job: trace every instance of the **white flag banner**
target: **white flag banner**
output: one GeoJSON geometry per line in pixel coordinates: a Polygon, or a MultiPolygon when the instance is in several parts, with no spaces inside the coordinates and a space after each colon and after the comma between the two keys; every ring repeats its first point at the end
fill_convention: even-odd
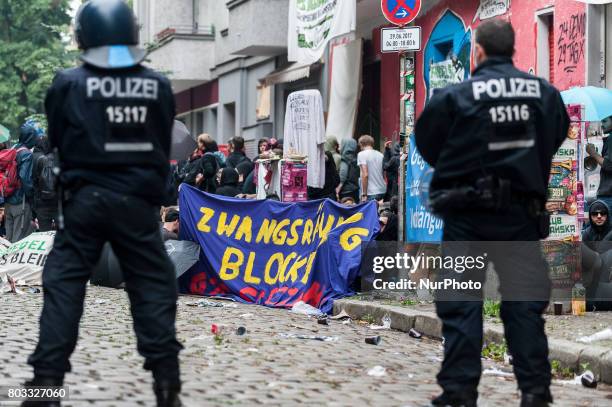
{"type": "Polygon", "coordinates": [[[321,58],[330,39],[354,31],[356,27],[356,0],[290,0],[289,8],[288,33],[288,60],[301,63],[312,64],[321,58]]]}
{"type": "MultiPolygon", "coordinates": [[[[0,247],[0,280],[6,281],[9,276],[15,281],[17,285],[42,285],[42,271],[48,256],[53,246],[55,236],[55,232],[42,232],[34,233],[21,240],[6,247],[0,247]]],[[[0,246],[5,246],[2,242],[0,242],[0,246]]]]}

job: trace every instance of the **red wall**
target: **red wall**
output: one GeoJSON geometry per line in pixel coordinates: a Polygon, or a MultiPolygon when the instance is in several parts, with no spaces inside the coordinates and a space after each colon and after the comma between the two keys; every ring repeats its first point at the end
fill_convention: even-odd
{"type": "MultiPolygon", "coordinates": [[[[513,25],[516,32],[516,52],[514,60],[517,67],[526,71],[537,68],[536,41],[536,20],[535,13],[540,10],[554,5],[554,40],[555,44],[554,57],[554,84],[559,90],[564,90],[574,86],[583,86],[585,82],[585,31],[580,23],[586,21],[584,14],[586,10],[585,4],[572,0],[512,0],[510,10],[503,16],[497,17],[509,19],[513,25]]],[[[474,21],[480,0],[442,0],[426,14],[421,16],[415,20],[415,25],[422,26],[422,46],[423,50],[435,25],[444,14],[449,9],[461,18],[466,26],[472,28],[472,34],[480,22],[478,18],[474,21]]],[[[423,76],[423,53],[419,51],[416,55],[416,87],[417,115],[422,110],[426,96],[426,88],[423,76]]],[[[383,67],[383,76],[397,77],[397,72],[385,71],[383,67]]],[[[390,93],[383,94],[383,99],[390,97],[390,93]]]]}
{"type": "Polygon", "coordinates": [[[193,110],[207,106],[218,102],[218,81],[215,80],[198,86],[193,87],[179,93],[175,94],[175,101],[177,114],[181,114],[193,110]]]}
{"type": "Polygon", "coordinates": [[[399,65],[399,54],[395,53],[380,53],[380,28],[373,29],[373,35],[372,40],[376,54],[380,56],[381,64],[380,93],[381,100],[380,103],[380,114],[381,122],[380,126],[381,136],[381,140],[391,140],[394,133],[399,134],[400,108],[400,88],[399,65]]]}

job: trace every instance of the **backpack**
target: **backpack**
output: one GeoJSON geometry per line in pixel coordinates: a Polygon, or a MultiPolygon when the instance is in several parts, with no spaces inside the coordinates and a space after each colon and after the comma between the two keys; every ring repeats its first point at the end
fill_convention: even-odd
{"type": "Polygon", "coordinates": [[[27,150],[26,146],[17,149],[13,148],[0,151],[0,197],[4,198],[9,197],[15,193],[15,191],[19,189],[21,185],[18,175],[18,168],[16,159],[19,152],[27,150]]]}
{"type": "Polygon", "coordinates": [[[348,162],[344,159],[343,161],[348,167],[347,177],[343,185],[341,192],[351,193],[359,190],[359,184],[360,170],[355,160],[348,162]]]}
{"type": "Polygon", "coordinates": [[[53,153],[48,153],[50,154],[41,155],[37,160],[35,168],[38,172],[37,183],[36,188],[42,200],[53,200],[57,199],[56,188],[56,178],[54,172],[55,163],[53,153]]]}

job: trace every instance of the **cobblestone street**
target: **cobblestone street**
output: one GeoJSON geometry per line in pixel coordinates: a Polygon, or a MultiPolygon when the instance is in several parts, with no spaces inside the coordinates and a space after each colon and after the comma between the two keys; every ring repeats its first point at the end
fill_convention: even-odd
{"type": "MultiPolygon", "coordinates": [[[[355,322],[345,325],[338,321],[330,321],[330,326],[318,325],[314,319],[280,310],[223,302],[231,307],[192,307],[185,304],[199,300],[194,297],[180,297],[177,330],[185,349],[181,354],[184,404],[188,406],[243,405],[294,405],[298,403],[313,405],[332,405],[421,406],[440,391],[434,380],[442,353],[441,343],[429,340],[417,340],[397,331],[374,331],[355,322]],[[326,342],[281,337],[280,333],[337,336],[337,342],[326,342]],[[222,344],[216,344],[210,330],[212,322],[223,327],[224,337],[222,344]],[[364,344],[364,337],[380,333],[383,339],[379,346],[364,344]],[[368,371],[378,365],[386,368],[386,374],[380,377],[368,375],[368,371]],[[237,336],[234,330],[239,326],[247,327],[247,335],[237,336]]],[[[73,372],[65,379],[71,395],[65,406],[150,406],[154,404],[150,375],[141,368],[143,360],[136,352],[127,297],[122,290],[89,287],[84,318],[81,325],[79,344],[72,358],[73,372]]],[[[2,385],[18,385],[31,376],[31,370],[25,361],[35,344],[38,332],[38,319],[42,303],[42,294],[25,294],[0,296],[0,381],[2,385]]],[[[552,389],[557,406],[606,406],[612,404],[612,388],[600,385],[597,390],[586,389],[579,385],[556,381],[552,389]]],[[[507,375],[484,374],[480,388],[481,406],[518,406],[515,380],[507,375]]],[[[508,367],[486,361],[483,368],[510,371],[508,367]]]]}

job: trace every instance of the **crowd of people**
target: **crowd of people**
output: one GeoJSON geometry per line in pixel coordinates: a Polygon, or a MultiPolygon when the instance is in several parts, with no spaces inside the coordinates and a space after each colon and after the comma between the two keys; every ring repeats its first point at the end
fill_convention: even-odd
{"type": "Polygon", "coordinates": [[[2,178],[0,210],[0,235],[10,242],[16,242],[36,231],[49,231],[54,230],[56,226],[58,209],[54,170],[55,160],[42,124],[34,120],[28,120],[20,127],[18,143],[11,147],[7,142],[0,145],[0,174],[2,178]]]}
{"type": "MultiPolygon", "coordinates": [[[[307,187],[308,200],[328,198],[341,204],[350,206],[369,201],[376,201],[379,207],[380,240],[397,240],[397,227],[398,177],[401,149],[398,143],[386,142],[384,146],[384,154],[376,149],[374,137],[364,134],[358,139],[345,139],[339,142],[336,137],[330,136],[325,139],[325,182],[322,188],[307,187]]],[[[217,142],[208,134],[202,134],[197,137],[197,147],[187,159],[175,165],[172,172],[173,187],[177,189],[183,182],[206,192],[222,196],[252,199],[257,197],[255,166],[261,160],[283,157],[283,139],[263,138],[258,141],[257,155],[252,160],[245,154],[245,140],[241,137],[233,137],[228,144],[229,153],[227,157],[220,151],[217,142]]],[[[170,220],[162,218],[166,232],[171,232],[170,220]]],[[[269,193],[267,199],[280,200],[276,193],[269,193]]]]}

